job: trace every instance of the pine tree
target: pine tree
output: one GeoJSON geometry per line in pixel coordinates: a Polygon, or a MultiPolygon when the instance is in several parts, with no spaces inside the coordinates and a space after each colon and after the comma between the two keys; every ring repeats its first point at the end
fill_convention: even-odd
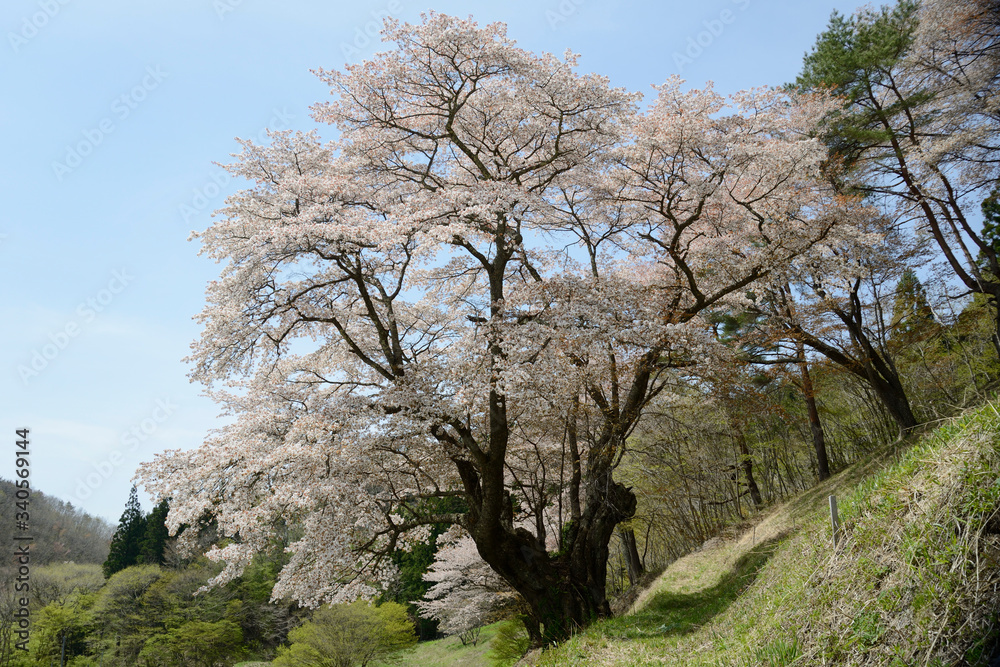
{"type": "Polygon", "coordinates": [[[146,532],[147,518],[143,515],[135,486],[133,486],[124,511],[120,519],[117,530],[112,538],[108,557],[103,566],[103,572],[107,579],[117,572],[140,562],[140,543],[146,532]]]}
{"type": "Polygon", "coordinates": [[[899,0],[893,7],[862,8],[849,18],[834,13],[827,30],[820,34],[812,51],[805,57],[803,71],[794,84],[801,91],[831,91],[844,98],[844,108],[828,115],[821,125],[821,136],[835,157],[828,163],[847,166],[841,188],[880,200],[891,213],[896,203],[916,217],[917,223],[937,245],[953,273],[968,292],[985,295],[994,308],[992,343],[1000,356],[1000,250],[989,196],[984,204],[985,224],[978,230],[969,204],[995,185],[997,174],[995,151],[1000,132],[995,113],[997,67],[990,51],[995,49],[995,7],[981,13],[948,0],[899,0]]]}
{"type": "Polygon", "coordinates": [[[145,531],[139,545],[139,562],[159,565],[162,564],[164,549],[170,534],[165,523],[166,517],[169,511],[168,500],[163,500],[145,517],[145,531]]]}
{"type": "Polygon", "coordinates": [[[912,269],[905,269],[896,287],[896,294],[892,312],[892,324],[891,329],[893,338],[901,345],[908,345],[923,338],[931,332],[934,327],[934,316],[928,301],[925,288],[912,269]]]}
{"type": "MultiPolygon", "coordinates": [[[[983,223],[982,236],[996,254],[1000,255],[1000,181],[981,204],[982,213],[984,219],[983,223]]],[[[978,258],[979,265],[986,271],[990,271],[989,263],[981,251],[978,258]]],[[[994,276],[994,279],[1000,278],[1000,276],[994,276]]]]}

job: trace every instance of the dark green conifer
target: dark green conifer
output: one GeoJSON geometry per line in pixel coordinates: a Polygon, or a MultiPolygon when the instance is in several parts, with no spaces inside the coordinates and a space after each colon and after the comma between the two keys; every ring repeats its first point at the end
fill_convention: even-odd
{"type": "Polygon", "coordinates": [[[117,530],[112,538],[108,557],[103,566],[103,571],[106,578],[121,570],[140,562],[140,556],[141,542],[146,533],[146,517],[143,515],[135,486],[133,486],[124,511],[121,516],[117,530]]]}
{"type": "Polygon", "coordinates": [[[160,565],[163,561],[164,550],[170,534],[165,523],[169,509],[168,500],[163,500],[146,516],[145,525],[145,532],[140,542],[140,549],[139,562],[160,565]]]}

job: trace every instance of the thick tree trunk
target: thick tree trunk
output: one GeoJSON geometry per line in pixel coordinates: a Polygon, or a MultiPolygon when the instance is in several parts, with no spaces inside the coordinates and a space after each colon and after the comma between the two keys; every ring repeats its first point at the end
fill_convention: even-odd
{"type": "MultiPolygon", "coordinates": [[[[611,402],[606,399],[600,388],[588,387],[587,391],[601,410],[605,421],[593,440],[588,438],[585,475],[582,469],[576,422],[577,400],[571,405],[568,435],[572,469],[570,493],[572,520],[563,528],[560,551],[548,554],[543,538],[513,524],[513,501],[504,483],[506,450],[509,434],[506,400],[498,390],[491,390],[489,416],[489,448],[472,448],[473,460],[454,458],[469,505],[465,523],[483,560],[523,597],[530,610],[530,619],[525,624],[534,647],[542,646],[567,639],[576,630],[598,618],[610,615],[606,586],[609,545],[617,526],[634,515],[637,503],[634,493],[613,479],[613,473],[626,438],[649,397],[649,381],[660,352],[652,350],[634,376],[623,401],[614,378],[611,402]]],[[[438,430],[434,435],[445,440],[449,435],[438,430]]],[[[503,350],[490,350],[499,359],[503,350]]],[[[460,424],[451,427],[461,431],[460,424]]]]}
{"type": "Polygon", "coordinates": [[[473,534],[481,556],[495,570],[523,597],[530,610],[531,619],[526,624],[534,647],[564,640],[574,631],[585,626],[597,618],[610,615],[610,607],[606,597],[606,580],[610,541],[618,524],[634,515],[637,500],[631,490],[614,481],[609,473],[601,479],[595,479],[588,485],[585,505],[579,520],[573,521],[565,532],[564,549],[557,554],[549,554],[532,533],[519,528],[500,530],[495,541],[473,534]]]}
{"type": "Polygon", "coordinates": [[[760,508],[763,504],[762,496],[753,474],[753,466],[751,453],[744,437],[742,431],[737,430],[736,434],[741,460],[740,464],[743,471],[747,486],[753,503],[756,508],[760,508]]]}
{"type": "Polygon", "coordinates": [[[581,515],[580,490],[582,478],[581,460],[578,442],[576,420],[579,407],[579,399],[574,395],[567,431],[571,462],[571,476],[569,488],[569,498],[572,521],[577,521],[581,515]]]}
{"type": "Polygon", "coordinates": [[[918,426],[919,422],[913,413],[904,389],[898,377],[892,374],[887,377],[877,372],[868,365],[868,378],[871,385],[889,414],[896,423],[899,429],[899,434],[901,438],[918,426]]]}

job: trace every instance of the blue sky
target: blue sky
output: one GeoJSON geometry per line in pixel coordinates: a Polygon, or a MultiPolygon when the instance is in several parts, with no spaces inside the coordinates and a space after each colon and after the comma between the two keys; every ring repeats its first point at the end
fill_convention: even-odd
{"type": "MultiPolygon", "coordinates": [[[[183,359],[200,329],[191,319],[202,309],[205,286],[219,271],[187,237],[210,223],[210,212],[240,185],[225,178],[213,162],[226,162],[237,147],[234,137],[259,137],[265,129],[313,129],[308,106],[327,97],[329,91],[309,70],[363,60],[381,47],[370,35],[386,13],[413,23],[427,10],[508,23],[508,34],[529,50],[562,53],[568,48],[581,54],[580,69],[610,76],[612,83],[645,93],[677,72],[697,87],[712,79],[722,93],[794,80],[802,59],[834,9],[852,13],[854,2],[763,0],[654,1],[542,0],[498,3],[414,0],[358,0],[351,2],[236,0],[5,0],[0,16],[0,128],[0,270],[7,294],[0,304],[5,352],[0,370],[0,413],[12,451],[15,428],[31,428],[32,486],[116,522],[124,507],[136,466],[164,449],[196,447],[217,421],[218,409],[188,379],[183,359]]],[[[13,477],[13,456],[8,456],[0,477],[13,477]]]]}

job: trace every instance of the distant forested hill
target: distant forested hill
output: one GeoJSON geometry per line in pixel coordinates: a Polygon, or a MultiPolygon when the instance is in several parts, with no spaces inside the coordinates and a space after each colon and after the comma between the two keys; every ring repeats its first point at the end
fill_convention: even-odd
{"type": "MultiPolygon", "coordinates": [[[[110,538],[114,532],[114,527],[102,518],[94,517],[66,502],[32,489],[29,508],[29,533],[34,539],[31,549],[32,564],[41,565],[54,562],[71,561],[79,563],[102,563],[107,558],[110,538]]],[[[0,478],[0,543],[10,545],[15,531],[16,488],[13,482],[0,478]]]]}

